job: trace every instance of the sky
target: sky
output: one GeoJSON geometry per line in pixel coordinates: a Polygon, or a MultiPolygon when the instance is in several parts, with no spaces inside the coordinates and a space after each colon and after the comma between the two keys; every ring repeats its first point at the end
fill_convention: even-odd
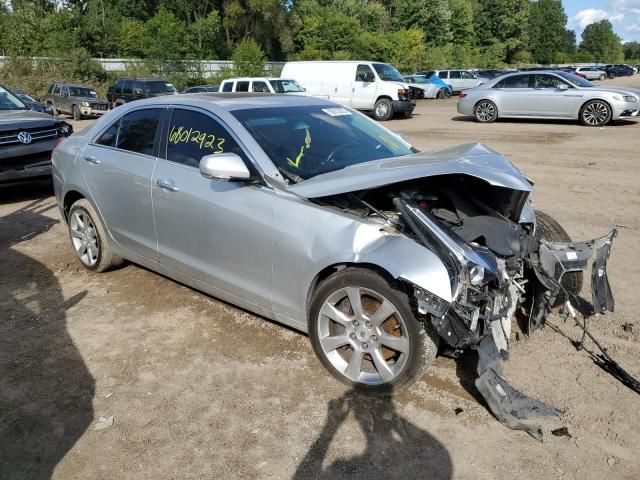
{"type": "Polygon", "coordinates": [[[568,28],[575,30],[579,41],[580,36],[586,25],[605,19],[610,20],[616,33],[620,36],[623,42],[630,41],[640,41],[640,0],[562,0],[568,17],[568,28]]]}

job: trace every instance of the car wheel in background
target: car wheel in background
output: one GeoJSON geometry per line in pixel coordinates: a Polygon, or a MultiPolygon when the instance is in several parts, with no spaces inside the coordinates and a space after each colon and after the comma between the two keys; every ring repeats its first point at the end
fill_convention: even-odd
{"type": "Polygon", "coordinates": [[[583,125],[587,126],[596,127],[606,125],[611,120],[612,114],[610,106],[605,102],[601,100],[592,100],[584,104],[580,112],[580,119],[583,125]]]}
{"type": "Polygon", "coordinates": [[[80,199],[73,204],[69,210],[68,229],[73,248],[80,263],[90,271],[102,272],[120,265],[122,263],[122,259],[114,255],[108,243],[106,231],[91,203],[85,199],[80,199]]]}
{"type": "Polygon", "coordinates": [[[609,78],[610,79],[614,79],[616,76],[615,72],[611,72],[608,74],[609,78]]]}
{"type": "Polygon", "coordinates": [[[374,118],[379,121],[386,121],[392,118],[393,114],[393,105],[391,100],[384,98],[380,98],[375,104],[373,114],[374,118]]]}
{"type": "Polygon", "coordinates": [[[496,104],[489,100],[480,100],[474,108],[474,115],[477,121],[481,123],[491,123],[498,119],[498,110],[496,104]]]}
{"type": "Polygon", "coordinates": [[[600,82],[601,81],[605,80],[606,76],[605,74],[601,74],[599,78],[600,82]]]}
{"type": "Polygon", "coordinates": [[[414,383],[431,364],[437,353],[438,339],[429,322],[419,322],[412,311],[408,294],[398,285],[392,285],[375,271],[359,268],[346,268],[328,277],[317,289],[312,297],[309,314],[309,335],[315,352],[326,369],[341,382],[370,393],[384,393],[414,383]]]}
{"type": "Polygon", "coordinates": [[[79,109],[77,105],[73,105],[72,108],[72,113],[73,119],[77,121],[82,119],[82,116],[79,109]]]}

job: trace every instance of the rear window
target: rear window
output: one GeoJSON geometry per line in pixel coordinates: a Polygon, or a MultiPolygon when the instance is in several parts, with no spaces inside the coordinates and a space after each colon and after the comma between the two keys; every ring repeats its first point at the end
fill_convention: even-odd
{"type": "Polygon", "coordinates": [[[172,93],[176,92],[175,87],[170,82],[164,81],[146,81],[146,91],[149,93],[172,93]]]}
{"type": "Polygon", "coordinates": [[[238,92],[248,92],[249,90],[249,81],[239,81],[236,83],[236,87],[235,91],[238,92]]]}

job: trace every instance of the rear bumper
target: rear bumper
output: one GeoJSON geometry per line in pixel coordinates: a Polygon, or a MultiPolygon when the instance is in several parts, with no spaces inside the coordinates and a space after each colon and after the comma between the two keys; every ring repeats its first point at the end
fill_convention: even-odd
{"type": "Polygon", "coordinates": [[[415,108],[415,102],[408,100],[393,100],[393,112],[396,113],[407,114],[411,114],[415,108]]]}

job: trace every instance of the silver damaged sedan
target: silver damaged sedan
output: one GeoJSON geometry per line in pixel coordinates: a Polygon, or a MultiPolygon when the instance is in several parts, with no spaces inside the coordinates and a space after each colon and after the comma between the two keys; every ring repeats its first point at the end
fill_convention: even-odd
{"type": "Polygon", "coordinates": [[[597,85],[574,74],[562,71],[530,71],[509,74],[498,77],[470,90],[462,91],[456,108],[462,115],[473,116],[480,123],[491,123],[500,118],[514,118],[579,120],[583,125],[595,127],[603,126],[613,120],[637,117],[640,113],[640,90],[631,88],[597,85]]]}
{"type": "Polygon", "coordinates": [[[589,242],[573,243],[560,225],[549,216],[531,209],[532,182],[505,158],[483,145],[467,144],[424,154],[368,117],[337,104],[311,97],[225,94],[196,94],[154,98],[127,104],[112,111],[85,130],[63,141],[53,154],[55,195],[69,232],[71,246],[83,266],[98,273],[119,266],[124,259],[140,264],[192,287],[309,334],[315,352],[328,371],[343,382],[367,392],[388,392],[415,382],[431,364],[440,346],[452,353],[471,347],[480,350],[477,385],[499,420],[510,427],[539,432],[521,421],[529,411],[557,415],[559,411],[514,391],[502,376],[499,359],[507,356],[514,311],[527,309],[527,330],[536,330],[561,298],[573,299],[582,286],[582,272],[593,255],[599,272],[593,284],[594,307],[599,314],[614,307],[606,275],[606,261],[615,231],[589,242]]]}

